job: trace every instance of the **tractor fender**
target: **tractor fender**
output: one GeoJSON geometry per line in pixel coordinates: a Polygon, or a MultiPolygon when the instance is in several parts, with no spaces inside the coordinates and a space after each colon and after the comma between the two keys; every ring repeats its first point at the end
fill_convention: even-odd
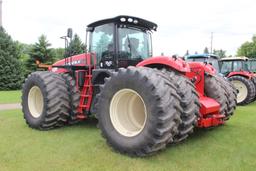
{"type": "Polygon", "coordinates": [[[138,67],[140,67],[145,66],[143,67],[159,68],[168,67],[180,72],[184,73],[189,72],[190,72],[190,68],[187,62],[186,62],[180,58],[176,58],[164,56],[156,56],[158,57],[154,57],[146,59],[136,65],[138,67]]]}
{"type": "Polygon", "coordinates": [[[239,72],[230,72],[227,76],[228,78],[234,76],[240,76],[244,77],[248,79],[251,79],[252,78],[254,74],[251,73],[246,71],[241,71],[239,72]]]}

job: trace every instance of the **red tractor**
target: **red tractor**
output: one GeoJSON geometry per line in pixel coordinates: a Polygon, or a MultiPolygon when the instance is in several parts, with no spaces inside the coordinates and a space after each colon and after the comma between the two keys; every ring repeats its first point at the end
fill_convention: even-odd
{"type": "Polygon", "coordinates": [[[233,113],[236,106],[236,90],[224,79],[216,75],[214,68],[210,65],[201,63],[193,63],[189,64],[179,58],[162,56],[152,57],[151,33],[157,29],[157,24],[140,18],[128,16],[119,16],[114,18],[102,20],[89,24],[87,28],[87,44],[88,52],[78,55],[66,58],[53,64],[48,71],[35,72],[29,75],[24,84],[22,95],[22,108],[26,122],[32,129],[47,130],[83,120],[95,114],[103,136],[112,147],[119,152],[133,156],[145,156],[165,148],[167,144],[184,140],[192,133],[195,127],[206,128],[222,125],[233,113]]]}
{"type": "Polygon", "coordinates": [[[254,101],[256,97],[256,76],[253,72],[253,61],[246,57],[228,57],[226,58],[222,58],[220,63],[221,67],[220,72],[226,76],[231,81],[238,91],[237,100],[238,104],[241,105],[245,105],[250,103],[254,101]]]}

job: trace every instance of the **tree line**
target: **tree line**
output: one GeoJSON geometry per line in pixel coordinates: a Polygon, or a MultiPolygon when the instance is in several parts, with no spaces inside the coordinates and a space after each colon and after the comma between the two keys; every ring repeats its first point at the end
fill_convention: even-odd
{"type": "Polygon", "coordinates": [[[45,35],[41,35],[36,43],[32,44],[25,44],[14,40],[8,34],[3,27],[0,27],[0,90],[13,90],[20,89],[23,82],[27,75],[37,70],[38,68],[36,62],[37,61],[44,64],[52,64],[58,60],[63,59],[65,55],[68,56],[84,53],[85,47],[81,40],[76,33],[68,46],[65,54],[65,48],[52,48],[50,43],[45,35]]]}
{"type": "MultiPolygon", "coordinates": [[[[247,41],[240,46],[237,51],[236,56],[245,56],[249,58],[256,58],[256,35],[253,35],[252,39],[251,41],[247,41]]],[[[221,49],[214,49],[212,53],[220,57],[220,58],[227,57],[226,52],[225,50],[221,49]]],[[[208,54],[210,53],[208,48],[206,46],[203,51],[203,53],[208,54]]],[[[189,50],[187,50],[185,54],[185,56],[190,55],[189,50]]],[[[194,54],[198,54],[197,50],[194,54]]]]}

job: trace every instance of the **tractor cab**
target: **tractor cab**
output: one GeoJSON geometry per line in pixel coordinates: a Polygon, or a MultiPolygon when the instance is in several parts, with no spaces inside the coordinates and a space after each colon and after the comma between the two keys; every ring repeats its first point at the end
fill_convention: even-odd
{"type": "Polygon", "coordinates": [[[219,62],[219,57],[217,55],[211,54],[196,54],[194,55],[189,55],[185,57],[185,60],[189,62],[202,62],[210,64],[215,68],[218,73],[220,71],[219,62]]]}
{"type": "Polygon", "coordinates": [[[118,17],[97,21],[92,23],[87,26],[87,43],[88,51],[92,54],[96,54],[96,68],[102,68],[111,69],[123,67],[134,66],[143,60],[152,56],[151,33],[152,31],[156,31],[157,25],[151,22],[140,18],[128,16],[116,16],[118,17]]]}
{"type": "Polygon", "coordinates": [[[220,72],[226,76],[227,76],[232,72],[250,72],[250,68],[249,59],[246,57],[228,57],[226,58],[222,58],[220,63],[221,67],[221,68],[220,72]]]}

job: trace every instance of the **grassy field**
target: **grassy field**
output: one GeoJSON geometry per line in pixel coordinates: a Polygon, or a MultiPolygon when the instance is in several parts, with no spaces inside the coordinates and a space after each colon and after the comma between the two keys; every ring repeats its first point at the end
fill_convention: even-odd
{"type": "Polygon", "coordinates": [[[153,156],[144,158],[132,158],[116,153],[106,144],[104,139],[100,136],[100,130],[96,128],[96,121],[88,121],[74,126],[66,127],[46,132],[34,130],[27,127],[22,117],[22,113],[18,110],[4,111],[0,112],[0,171],[11,170],[75,170],[73,171],[82,170],[140,170],[151,170],[153,171],[164,170],[168,171],[173,170],[230,170],[255,170],[256,166],[256,103],[243,107],[238,107],[236,113],[226,125],[210,130],[198,130],[186,141],[177,145],[171,145],[165,150],[153,156]]]}
{"type": "Polygon", "coordinates": [[[17,91],[0,91],[0,104],[9,103],[19,103],[21,100],[21,91],[19,90],[15,90],[17,91]]]}

